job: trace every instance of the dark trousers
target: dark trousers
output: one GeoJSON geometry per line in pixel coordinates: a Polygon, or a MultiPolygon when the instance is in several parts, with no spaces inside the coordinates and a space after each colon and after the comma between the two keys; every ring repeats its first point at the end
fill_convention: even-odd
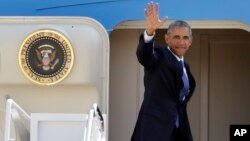
{"type": "MultiPolygon", "coordinates": [[[[172,134],[170,139],[167,139],[167,141],[184,141],[186,140],[182,138],[184,137],[182,137],[180,132],[180,128],[176,128],[176,126],[173,130],[172,134]]],[[[132,140],[132,137],[131,140],[132,141],[138,141],[134,139],[135,140],[132,140]]]]}

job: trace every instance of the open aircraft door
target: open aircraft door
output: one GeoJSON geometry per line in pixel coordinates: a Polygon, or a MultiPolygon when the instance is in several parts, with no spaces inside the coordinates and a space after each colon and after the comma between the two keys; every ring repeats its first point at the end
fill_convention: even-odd
{"type": "MultiPolygon", "coordinates": [[[[96,111],[101,111],[104,119],[105,140],[107,140],[108,131],[108,107],[109,103],[108,99],[109,91],[109,38],[107,33],[103,26],[96,20],[86,17],[0,17],[0,106],[1,110],[0,127],[2,132],[0,138],[4,139],[4,126],[8,117],[5,113],[6,98],[14,99],[18,106],[10,106],[12,110],[18,107],[24,110],[30,118],[30,131],[31,141],[68,140],[84,140],[83,134],[84,130],[87,126],[81,121],[86,121],[90,115],[95,116],[96,111]],[[66,130],[58,130],[66,126],[66,130]],[[47,137],[50,133],[53,137],[47,137]],[[66,131],[70,136],[65,135],[66,131]],[[73,129],[81,129],[78,131],[73,129]]],[[[22,137],[18,136],[18,129],[12,120],[9,136],[8,140],[18,140],[22,141],[22,137]]],[[[15,114],[21,110],[16,110],[15,114]]]]}

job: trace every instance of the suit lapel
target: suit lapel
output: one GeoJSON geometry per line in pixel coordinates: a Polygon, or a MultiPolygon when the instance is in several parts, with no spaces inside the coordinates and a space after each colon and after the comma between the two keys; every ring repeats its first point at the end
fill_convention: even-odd
{"type": "Polygon", "coordinates": [[[170,50],[166,48],[167,55],[169,59],[171,66],[173,69],[175,73],[175,78],[176,82],[175,80],[176,86],[176,98],[179,99],[179,93],[182,87],[183,87],[183,83],[182,78],[183,69],[179,64],[178,60],[177,59],[171,52],[172,51],[168,51],[170,50]]]}

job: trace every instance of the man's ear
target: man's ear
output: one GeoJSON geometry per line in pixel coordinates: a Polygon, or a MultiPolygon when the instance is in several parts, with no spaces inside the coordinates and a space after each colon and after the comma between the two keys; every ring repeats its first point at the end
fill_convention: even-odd
{"type": "Polygon", "coordinates": [[[191,36],[190,39],[190,45],[191,45],[193,40],[193,36],[191,36]]]}
{"type": "Polygon", "coordinates": [[[168,44],[168,40],[169,36],[166,32],[165,37],[165,43],[168,44]]]}

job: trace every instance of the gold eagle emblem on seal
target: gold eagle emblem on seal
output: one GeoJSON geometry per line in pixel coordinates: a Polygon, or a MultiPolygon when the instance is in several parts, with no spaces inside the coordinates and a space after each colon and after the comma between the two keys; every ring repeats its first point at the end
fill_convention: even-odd
{"type": "Polygon", "coordinates": [[[28,36],[23,42],[20,48],[19,53],[19,64],[22,71],[25,76],[29,79],[37,84],[46,85],[50,85],[55,84],[63,80],[70,72],[72,68],[74,59],[74,55],[72,46],[68,39],[62,34],[54,30],[50,30],[46,29],[47,30],[40,30],[33,33],[28,36]]]}

